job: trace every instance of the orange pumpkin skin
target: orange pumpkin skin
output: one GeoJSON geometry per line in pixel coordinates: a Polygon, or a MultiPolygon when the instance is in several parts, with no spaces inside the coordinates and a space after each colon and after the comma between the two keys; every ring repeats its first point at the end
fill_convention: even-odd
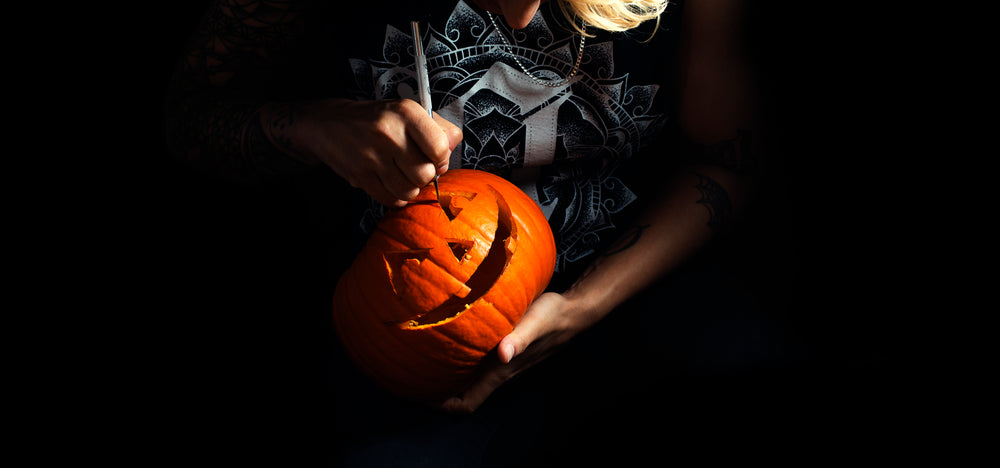
{"type": "Polygon", "coordinates": [[[551,228],[537,204],[515,185],[488,172],[466,169],[450,170],[438,179],[442,202],[437,201],[433,185],[426,186],[408,206],[388,212],[338,283],[333,299],[333,320],[344,348],[357,365],[383,387],[404,398],[434,402],[458,394],[471,380],[484,357],[512,330],[533,300],[543,292],[552,277],[556,260],[556,248],[551,228]]]}

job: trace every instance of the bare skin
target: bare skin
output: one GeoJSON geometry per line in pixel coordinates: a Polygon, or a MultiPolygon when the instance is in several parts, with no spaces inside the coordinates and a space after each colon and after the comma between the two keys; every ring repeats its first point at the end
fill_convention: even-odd
{"type": "Polygon", "coordinates": [[[540,4],[548,2],[548,0],[472,0],[476,5],[492,13],[498,14],[503,16],[508,25],[515,29],[522,29],[527,26],[531,19],[535,14],[540,4]]]}

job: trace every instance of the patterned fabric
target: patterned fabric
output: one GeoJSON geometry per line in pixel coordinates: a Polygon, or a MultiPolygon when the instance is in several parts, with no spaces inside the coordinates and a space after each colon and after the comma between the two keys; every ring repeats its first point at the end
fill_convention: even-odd
{"type": "MultiPolygon", "coordinates": [[[[555,233],[559,255],[557,271],[593,253],[615,227],[614,215],[636,200],[636,195],[616,174],[617,167],[654,141],[664,126],[666,115],[652,106],[660,85],[631,83],[629,72],[616,69],[615,44],[608,36],[588,39],[579,73],[566,86],[555,88],[541,86],[525,75],[503,45],[502,33],[519,59],[537,78],[560,80],[572,71],[580,38],[564,27],[549,27],[555,23],[548,8],[541,8],[526,28],[514,31],[498,19],[499,32],[482,11],[460,0],[443,23],[430,22],[423,36],[434,110],[463,129],[464,139],[451,156],[450,166],[485,170],[510,179],[541,205],[555,233]]],[[[386,30],[381,56],[349,60],[357,87],[353,97],[360,99],[416,98],[412,38],[405,27],[389,24],[386,30]]],[[[386,209],[372,200],[362,220],[361,229],[369,233],[386,209]]]]}

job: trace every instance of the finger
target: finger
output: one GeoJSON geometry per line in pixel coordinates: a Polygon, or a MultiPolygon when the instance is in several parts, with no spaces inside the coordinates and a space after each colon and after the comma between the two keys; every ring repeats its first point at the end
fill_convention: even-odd
{"type": "Polygon", "coordinates": [[[401,207],[406,205],[406,200],[401,199],[386,189],[385,185],[379,177],[374,175],[369,178],[362,180],[359,186],[365,190],[372,198],[386,206],[393,207],[401,207]]]}
{"type": "Polygon", "coordinates": [[[407,135],[416,145],[427,159],[437,168],[447,165],[452,148],[449,135],[442,128],[421,106],[413,101],[406,100],[413,104],[404,106],[406,115],[407,135]]]}
{"type": "Polygon", "coordinates": [[[437,172],[437,168],[431,163],[427,159],[419,149],[412,146],[396,155],[395,162],[400,171],[412,187],[423,187],[430,183],[437,172]]]}
{"type": "Polygon", "coordinates": [[[476,408],[466,404],[465,400],[459,397],[452,397],[444,402],[440,408],[447,412],[461,414],[472,413],[476,408]]]}
{"type": "MultiPolygon", "coordinates": [[[[440,126],[445,133],[448,139],[449,149],[449,156],[461,142],[463,138],[463,133],[461,128],[438,114],[435,112],[434,117],[435,122],[440,126]]],[[[438,167],[440,173],[442,173],[448,169],[447,162],[443,165],[438,167]]]]}
{"type": "Polygon", "coordinates": [[[416,197],[421,187],[427,183],[419,186],[410,181],[409,177],[399,165],[396,159],[391,159],[377,174],[387,191],[400,200],[409,201],[416,197]]]}
{"type": "Polygon", "coordinates": [[[468,388],[463,393],[460,397],[453,397],[443,403],[441,407],[447,411],[457,413],[471,413],[484,403],[487,398],[498,388],[512,376],[509,370],[504,367],[497,367],[486,373],[478,380],[468,388]]]}

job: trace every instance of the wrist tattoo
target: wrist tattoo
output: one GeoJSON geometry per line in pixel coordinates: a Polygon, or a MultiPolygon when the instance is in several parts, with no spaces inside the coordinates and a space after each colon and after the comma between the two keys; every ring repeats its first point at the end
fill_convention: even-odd
{"type": "Polygon", "coordinates": [[[701,204],[706,207],[709,213],[709,218],[707,225],[714,231],[719,231],[729,227],[732,223],[733,211],[733,205],[728,193],[718,182],[706,176],[696,173],[692,173],[699,179],[695,186],[702,197],[696,203],[701,204]]]}
{"type": "Polygon", "coordinates": [[[246,126],[241,139],[241,154],[244,161],[251,162],[255,169],[264,173],[279,173],[298,166],[298,163],[306,163],[306,159],[292,147],[291,140],[285,131],[294,121],[294,104],[281,104],[266,112],[261,108],[255,113],[246,126]]]}
{"type": "Polygon", "coordinates": [[[197,161],[208,166],[215,165],[227,168],[236,173],[248,173],[253,171],[259,161],[263,159],[262,148],[268,148],[274,153],[273,146],[269,143],[262,129],[258,113],[254,106],[215,96],[204,96],[182,100],[178,106],[178,111],[168,117],[168,131],[177,153],[192,162],[197,161]]]}
{"type": "Polygon", "coordinates": [[[273,141],[269,126],[280,122],[261,122],[260,100],[243,94],[239,91],[249,83],[256,85],[269,83],[281,64],[276,62],[277,51],[298,39],[304,23],[300,4],[291,0],[226,0],[213,5],[202,19],[202,23],[192,36],[187,50],[178,63],[167,90],[168,115],[166,124],[172,150],[181,157],[201,165],[221,169],[238,176],[270,173],[289,167],[289,159],[278,146],[289,141],[273,141]]]}
{"type": "Polygon", "coordinates": [[[289,128],[294,124],[298,110],[296,104],[292,103],[283,103],[273,107],[270,112],[262,112],[260,118],[260,125],[274,147],[288,155],[300,160],[304,160],[301,154],[293,147],[291,139],[288,133],[289,128]]]}
{"type": "Polygon", "coordinates": [[[700,146],[695,151],[698,159],[703,162],[720,166],[735,173],[750,173],[757,167],[757,157],[752,142],[752,135],[750,131],[738,129],[736,137],[710,145],[700,146]]]}
{"type": "Polygon", "coordinates": [[[259,166],[258,162],[266,160],[273,157],[274,148],[268,135],[268,131],[261,117],[261,111],[257,110],[248,120],[240,139],[241,159],[251,163],[254,167],[259,166]]]}

